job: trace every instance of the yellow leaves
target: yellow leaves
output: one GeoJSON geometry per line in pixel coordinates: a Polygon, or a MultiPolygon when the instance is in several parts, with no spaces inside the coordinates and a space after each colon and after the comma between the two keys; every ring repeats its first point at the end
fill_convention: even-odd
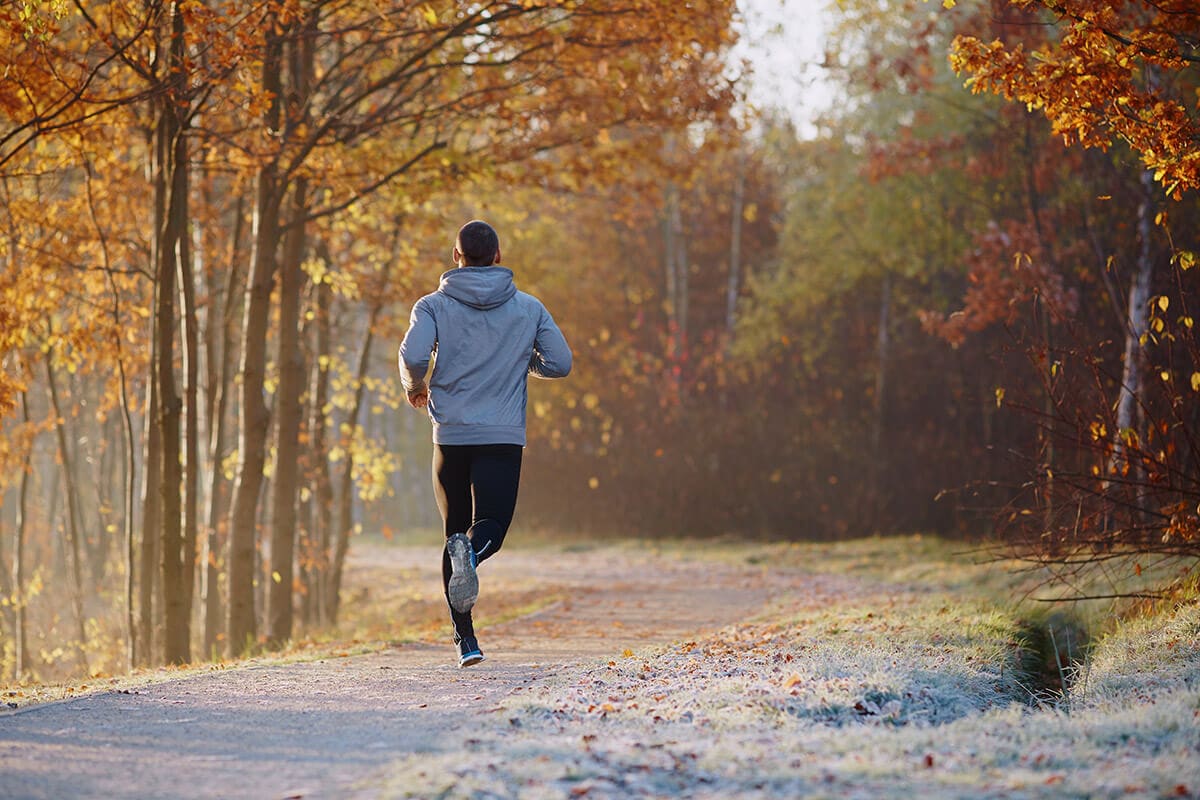
{"type": "Polygon", "coordinates": [[[593,476],[588,479],[588,485],[589,489],[594,490],[598,489],[599,485],[599,481],[598,477],[593,476]]]}
{"type": "Polygon", "coordinates": [[[950,9],[956,7],[956,0],[943,0],[942,5],[944,9],[950,9]]]}
{"type": "Polygon", "coordinates": [[[997,408],[1001,406],[1003,402],[1005,394],[1005,389],[1002,387],[997,387],[995,390],[995,400],[997,408]]]}
{"type": "Polygon", "coordinates": [[[1166,312],[1169,307],[1169,298],[1164,295],[1158,297],[1157,302],[1158,307],[1162,312],[1166,312]]]}
{"type": "Polygon", "coordinates": [[[426,23],[431,26],[435,26],[438,24],[439,20],[437,12],[430,4],[426,4],[419,9],[423,18],[426,23]]]}
{"type": "Polygon", "coordinates": [[[277,571],[272,571],[271,576],[274,583],[278,584],[282,582],[282,578],[281,574],[277,571]]]}
{"type": "Polygon", "coordinates": [[[1128,427],[1121,430],[1118,435],[1124,443],[1126,447],[1135,448],[1139,446],[1140,442],[1140,438],[1135,430],[1131,427],[1128,427]]]}
{"type": "Polygon", "coordinates": [[[1200,392],[1200,372],[1193,372],[1190,379],[1190,383],[1192,390],[1196,392],[1200,392]]]}

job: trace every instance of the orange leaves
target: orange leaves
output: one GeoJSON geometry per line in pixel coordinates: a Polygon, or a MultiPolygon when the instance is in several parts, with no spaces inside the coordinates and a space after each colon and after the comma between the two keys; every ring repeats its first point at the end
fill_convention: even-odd
{"type": "Polygon", "coordinates": [[[927,331],[944,339],[956,347],[962,343],[968,334],[980,331],[997,322],[1012,322],[1021,311],[1023,301],[1037,296],[1047,303],[1054,314],[1068,317],[1077,308],[1078,298],[1076,290],[1067,288],[1061,274],[1055,272],[1042,252],[1033,223],[1009,222],[1002,226],[993,224],[986,232],[976,238],[974,250],[968,255],[969,285],[965,294],[963,309],[947,315],[925,311],[919,312],[922,325],[927,331]]]}
{"type": "MultiPolygon", "coordinates": [[[[1187,33],[1188,15],[1174,14],[1168,4],[1133,2],[1118,7],[1093,0],[1063,0],[1053,5],[1059,39],[1033,44],[1028,55],[1022,42],[1008,43],[996,40],[987,45],[975,36],[960,36],[954,41],[950,61],[957,73],[970,75],[965,83],[975,92],[992,92],[1043,112],[1067,145],[1106,148],[1120,138],[1137,151],[1168,194],[1178,200],[1183,192],[1200,186],[1200,122],[1193,116],[1189,100],[1172,87],[1180,85],[1171,76],[1192,66],[1182,53],[1176,37],[1187,33]]],[[[1012,0],[1015,6],[1029,5],[1012,0]]]]}

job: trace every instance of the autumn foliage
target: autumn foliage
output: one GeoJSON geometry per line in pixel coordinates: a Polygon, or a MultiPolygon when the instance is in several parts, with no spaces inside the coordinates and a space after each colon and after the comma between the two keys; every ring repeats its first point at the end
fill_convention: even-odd
{"type": "Polygon", "coordinates": [[[1005,4],[1026,14],[1030,23],[1050,26],[1058,34],[1041,41],[1023,41],[1020,37],[997,38],[988,43],[977,35],[960,35],[954,40],[951,61],[957,71],[968,74],[967,86],[976,92],[993,91],[1043,113],[1066,145],[1107,148],[1117,141],[1126,142],[1174,199],[1200,185],[1200,117],[1187,75],[1200,61],[1196,51],[1200,12],[1191,0],[1098,2],[1094,0],[1016,0],[1005,4]]]}
{"type": "Polygon", "coordinates": [[[966,537],[999,535],[1064,568],[1106,551],[1194,557],[1200,537],[1200,353],[1195,332],[1197,204],[1196,12],[1186,3],[840,1],[823,63],[839,100],[802,135],[782,110],[749,110],[727,64],[737,16],[732,2],[341,2],[290,0],[251,4],[110,1],[0,4],[0,289],[0,593],[4,615],[3,664],[18,676],[104,670],[270,647],[336,624],[345,598],[339,581],[356,534],[432,528],[427,423],[403,407],[393,360],[411,305],[448,267],[449,235],[466,218],[495,223],[518,283],[546,301],[575,350],[577,368],[567,382],[532,385],[519,526],[567,537],[593,533],[829,538],[920,530],[966,537]]]}
{"type": "Polygon", "coordinates": [[[396,411],[394,380],[386,365],[427,264],[437,265],[461,188],[473,180],[489,188],[602,179],[620,160],[658,152],[662,138],[721,117],[732,101],[723,54],[733,39],[730,4],[579,3],[375,3],[284,0],[255,4],[112,1],[84,4],[19,2],[0,7],[1,111],[3,373],[0,410],[4,415],[4,557],[5,661],[18,674],[48,675],[67,659],[81,672],[274,646],[337,619],[344,562],[364,505],[388,497],[399,460],[387,433],[368,423],[396,411]]]}

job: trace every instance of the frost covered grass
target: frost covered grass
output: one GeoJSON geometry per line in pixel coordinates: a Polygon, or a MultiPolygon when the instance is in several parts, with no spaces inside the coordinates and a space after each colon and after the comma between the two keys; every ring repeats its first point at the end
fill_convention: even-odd
{"type": "Polygon", "coordinates": [[[747,559],[772,572],[793,572],[793,588],[758,619],[672,646],[622,653],[582,671],[517,688],[506,702],[481,717],[478,734],[461,749],[439,750],[395,763],[389,783],[370,790],[391,797],[565,798],[578,797],[1145,797],[1200,796],[1200,608],[1194,600],[1145,618],[1110,626],[1075,679],[1066,702],[1044,702],[1029,671],[1029,620],[1013,602],[996,602],[1016,579],[979,564],[955,564],[939,542],[912,548],[870,540],[856,545],[818,546],[716,547],[704,557],[747,559]]]}
{"type": "Polygon", "coordinates": [[[1155,702],[1160,696],[1200,691],[1200,602],[1194,599],[1172,609],[1122,622],[1094,645],[1088,662],[1080,669],[1072,691],[1073,700],[1092,708],[1106,708],[1125,703],[1132,698],[1140,702],[1155,702]]]}

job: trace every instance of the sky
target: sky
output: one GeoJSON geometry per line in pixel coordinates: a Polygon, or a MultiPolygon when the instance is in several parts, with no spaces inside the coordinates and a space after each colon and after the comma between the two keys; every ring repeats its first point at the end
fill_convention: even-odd
{"type": "Polygon", "coordinates": [[[754,71],[749,97],[752,104],[762,107],[784,106],[789,109],[801,135],[814,135],[811,121],[817,113],[830,105],[834,94],[822,80],[825,34],[830,16],[828,6],[835,0],[738,0],[743,19],[740,41],[734,52],[735,59],[749,59],[754,71]]]}

